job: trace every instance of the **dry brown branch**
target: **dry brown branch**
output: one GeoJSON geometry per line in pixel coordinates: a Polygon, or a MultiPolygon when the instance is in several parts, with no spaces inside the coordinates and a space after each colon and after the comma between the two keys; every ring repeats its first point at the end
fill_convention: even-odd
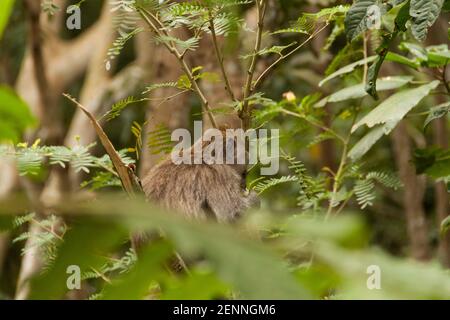
{"type": "Polygon", "coordinates": [[[98,122],[92,114],[83,106],[73,98],[65,93],[64,96],[75,104],[90,120],[101,142],[109,156],[111,160],[122,183],[123,188],[127,192],[129,196],[134,196],[135,190],[138,185],[134,182],[137,181],[132,172],[123,162],[106,134],[98,122]]]}

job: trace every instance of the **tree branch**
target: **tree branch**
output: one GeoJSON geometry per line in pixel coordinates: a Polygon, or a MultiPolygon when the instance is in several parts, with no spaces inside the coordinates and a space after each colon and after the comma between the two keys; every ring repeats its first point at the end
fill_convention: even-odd
{"type": "Polygon", "coordinates": [[[60,112],[54,105],[48,80],[44,58],[42,40],[43,40],[40,23],[40,1],[30,0],[26,0],[24,3],[28,17],[30,28],[29,37],[30,35],[30,45],[31,55],[33,63],[34,75],[39,92],[41,108],[45,109],[40,112],[42,116],[40,117],[41,125],[39,136],[45,143],[52,144],[58,144],[62,129],[60,121],[60,112]]]}
{"type": "Polygon", "coordinates": [[[262,83],[267,77],[270,73],[278,64],[292,55],[302,48],[305,45],[314,38],[326,28],[329,24],[327,23],[319,29],[308,37],[306,40],[293,49],[288,53],[280,57],[274,62],[265,70],[263,72],[257,79],[254,83],[253,88],[253,90],[256,90],[262,83]]]}
{"type": "MultiPolygon", "coordinates": [[[[205,95],[201,89],[197,81],[193,75],[191,69],[187,64],[184,58],[184,54],[181,54],[173,43],[169,43],[165,41],[162,41],[171,54],[172,54],[176,57],[184,72],[188,78],[194,90],[197,94],[202,102],[202,106],[207,113],[212,124],[214,128],[217,128],[218,126],[208,101],[205,95]]],[[[163,28],[163,24],[159,20],[159,19],[150,12],[143,8],[139,7],[137,9],[139,13],[144,20],[151,29],[159,36],[168,36],[168,35],[163,28]],[[161,27],[156,27],[155,23],[159,26],[161,27]]]]}

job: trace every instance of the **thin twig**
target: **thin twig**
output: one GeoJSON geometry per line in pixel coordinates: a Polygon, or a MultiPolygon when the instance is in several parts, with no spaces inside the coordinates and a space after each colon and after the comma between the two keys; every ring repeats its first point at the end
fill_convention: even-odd
{"type": "Polygon", "coordinates": [[[336,210],[335,214],[336,216],[339,215],[339,214],[347,205],[349,201],[350,201],[354,194],[354,191],[353,191],[349,193],[347,199],[345,201],[344,200],[340,207],[336,210]]]}
{"type": "Polygon", "coordinates": [[[339,167],[335,176],[333,180],[334,180],[332,194],[329,204],[325,220],[328,220],[331,216],[333,208],[333,203],[341,183],[341,179],[344,172],[345,167],[347,163],[348,144],[347,140],[344,144],[342,154],[339,167]]]}
{"type": "Polygon", "coordinates": [[[281,111],[282,113],[296,117],[304,120],[310,124],[324,131],[329,133],[335,137],[341,142],[345,145],[346,139],[341,136],[333,130],[327,127],[326,126],[312,120],[298,113],[293,112],[283,108],[281,111]]]}
{"type": "Polygon", "coordinates": [[[368,53],[367,40],[368,42],[367,35],[367,34],[366,31],[363,35],[363,46],[364,62],[363,81],[364,85],[366,83],[368,74],[368,65],[367,61],[368,53]]]}
{"type": "Polygon", "coordinates": [[[110,279],[105,275],[99,271],[92,267],[91,266],[91,270],[106,282],[109,284],[111,284],[112,283],[110,279]]]}
{"type": "Polygon", "coordinates": [[[286,59],[299,50],[311,40],[324,30],[329,24],[330,23],[327,23],[319,29],[308,37],[306,40],[293,49],[288,53],[280,57],[274,62],[265,70],[263,72],[257,79],[254,83],[253,86],[253,90],[257,89],[262,82],[269,74],[272,70],[275,67],[281,62],[286,59]]]}
{"type": "Polygon", "coordinates": [[[444,87],[446,88],[448,94],[450,94],[450,89],[449,82],[447,80],[447,68],[448,64],[446,64],[443,69],[442,75],[444,87]]]}
{"type": "Polygon", "coordinates": [[[223,79],[225,83],[225,89],[230,97],[232,101],[236,101],[236,99],[232,89],[231,86],[230,82],[225,69],[224,63],[224,59],[219,48],[217,38],[214,22],[214,19],[212,15],[211,11],[209,11],[210,18],[209,23],[210,24],[209,28],[211,32],[212,39],[216,55],[222,74],[223,79]]]}
{"type": "Polygon", "coordinates": [[[264,27],[264,20],[266,9],[266,0],[258,0],[256,1],[258,20],[257,27],[257,33],[255,45],[252,59],[249,68],[247,72],[247,79],[244,88],[243,104],[239,115],[242,121],[243,130],[247,130],[250,126],[250,121],[249,98],[252,93],[254,88],[252,84],[253,84],[254,73],[255,73],[261,47],[263,31],[264,27]]]}
{"type": "Polygon", "coordinates": [[[136,183],[136,177],[133,172],[130,172],[129,168],[122,160],[119,154],[113,145],[101,126],[92,114],[82,105],[74,98],[67,94],[62,95],[75,104],[90,120],[96,132],[99,139],[109,156],[116,171],[120,178],[123,187],[130,197],[134,197],[136,188],[141,192],[140,184],[136,183]]]}
{"type": "MultiPolygon", "coordinates": [[[[341,180],[345,172],[345,168],[347,164],[348,152],[350,139],[352,134],[351,129],[344,141],[342,154],[339,167],[335,176],[333,180],[334,180],[332,194],[332,198],[330,199],[328,208],[325,220],[328,220],[331,216],[333,209],[333,201],[335,198],[339,188],[341,185],[341,180]]],[[[355,112],[351,126],[352,128],[356,121],[359,112],[355,112]]],[[[338,211],[339,212],[344,208],[339,208],[338,211]]]]}
{"type": "Polygon", "coordinates": [[[50,233],[58,239],[58,240],[63,241],[63,237],[62,237],[55,232],[55,231],[50,228],[49,228],[43,224],[38,220],[36,219],[32,219],[31,222],[34,223],[43,229],[50,233]]]}
{"type": "Polygon", "coordinates": [[[30,49],[34,71],[34,76],[39,93],[41,120],[40,135],[43,139],[45,143],[55,145],[59,143],[61,138],[61,129],[60,112],[55,104],[51,94],[52,90],[50,89],[48,76],[46,68],[46,64],[43,49],[43,36],[40,21],[40,4],[32,0],[25,1],[26,12],[28,16],[30,27],[30,49]]]}

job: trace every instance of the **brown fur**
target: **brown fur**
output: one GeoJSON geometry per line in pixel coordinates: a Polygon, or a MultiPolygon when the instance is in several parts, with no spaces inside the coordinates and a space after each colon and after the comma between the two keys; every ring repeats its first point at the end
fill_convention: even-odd
{"type": "MultiPolygon", "coordinates": [[[[246,190],[246,165],[209,164],[204,163],[200,164],[180,164],[176,166],[169,157],[149,171],[143,180],[143,189],[148,199],[168,209],[175,210],[190,218],[203,220],[209,218],[213,218],[220,222],[231,222],[241,215],[245,210],[260,203],[257,197],[253,192],[249,193],[246,190]]],[[[203,143],[202,149],[208,144],[203,143]]],[[[193,153],[193,147],[189,152],[193,153]]]]}

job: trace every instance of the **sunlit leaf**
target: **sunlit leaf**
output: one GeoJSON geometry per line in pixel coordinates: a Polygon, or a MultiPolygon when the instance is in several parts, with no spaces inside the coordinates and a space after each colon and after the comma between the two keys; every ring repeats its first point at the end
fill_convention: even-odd
{"type": "MultiPolygon", "coordinates": [[[[322,107],[326,105],[326,103],[343,101],[351,99],[356,99],[361,98],[367,96],[367,92],[365,90],[365,84],[360,84],[348,87],[336,92],[329,96],[324,98],[317,103],[314,107],[322,107]]],[[[383,91],[396,89],[401,87],[412,81],[414,77],[406,76],[400,76],[396,77],[390,77],[382,78],[377,80],[377,88],[379,91],[383,91]]]]}
{"type": "Polygon", "coordinates": [[[429,94],[431,90],[435,89],[441,83],[438,81],[434,81],[416,88],[402,91],[395,94],[389,97],[353,126],[352,132],[356,131],[361,125],[366,125],[370,128],[378,124],[388,123],[397,123],[413,108],[425,97],[429,94]]]}
{"type": "Polygon", "coordinates": [[[351,159],[355,161],[365,155],[380,138],[384,135],[388,135],[392,130],[394,126],[395,128],[396,123],[388,124],[381,125],[374,128],[356,143],[350,151],[348,155],[351,159]]]}

